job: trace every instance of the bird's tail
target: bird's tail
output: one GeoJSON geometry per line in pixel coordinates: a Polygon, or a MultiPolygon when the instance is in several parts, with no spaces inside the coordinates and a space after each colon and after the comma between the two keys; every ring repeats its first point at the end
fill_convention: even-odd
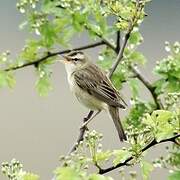
{"type": "Polygon", "coordinates": [[[123,127],[121,123],[119,115],[119,111],[117,107],[109,106],[109,112],[112,118],[116,128],[117,129],[120,140],[120,141],[127,140],[126,136],[124,132],[123,127]]]}

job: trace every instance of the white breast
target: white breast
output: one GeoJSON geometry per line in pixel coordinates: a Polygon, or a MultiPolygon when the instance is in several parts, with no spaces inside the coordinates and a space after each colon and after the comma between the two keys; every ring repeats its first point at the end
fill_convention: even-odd
{"type": "Polygon", "coordinates": [[[83,90],[76,84],[74,79],[72,75],[72,74],[74,71],[74,66],[69,64],[68,64],[64,67],[66,67],[67,75],[69,86],[71,90],[75,95],[80,103],[87,107],[89,109],[94,110],[98,110],[107,109],[107,104],[99,100],[93,96],[91,95],[87,92],[83,90]]]}
{"type": "Polygon", "coordinates": [[[75,69],[75,66],[73,64],[69,63],[67,64],[65,64],[65,66],[67,74],[67,78],[69,85],[69,86],[71,90],[72,91],[73,91],[74,85],[74,79],[71,77],[73,76],[71,76],[75,69]]]}

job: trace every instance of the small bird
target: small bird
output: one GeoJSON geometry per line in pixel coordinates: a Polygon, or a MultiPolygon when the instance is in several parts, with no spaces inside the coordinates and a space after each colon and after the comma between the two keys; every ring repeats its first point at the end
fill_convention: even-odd
{"type": "MultiPolygon", "coordinates": [[[[97,66],[91,62],[87,56],[81,51],[73,51],[63,56],[63,60],[61,60],[65,65],[67,76],[68,82],[71,90],[75,95],[79,101],[89,109],[97,112],[93,118],[102,110],[106,110],[110,115],[114,123],[118,133],[120,141],[127,140],[127,139],[122,126],[119,115],[119,108],[125,109],[126,104],[124,100],[122,99],[120,95],[104,72],[97,66]]],[[[83,127],[89,123],[91,119],[84,123],[83,127]]]]}

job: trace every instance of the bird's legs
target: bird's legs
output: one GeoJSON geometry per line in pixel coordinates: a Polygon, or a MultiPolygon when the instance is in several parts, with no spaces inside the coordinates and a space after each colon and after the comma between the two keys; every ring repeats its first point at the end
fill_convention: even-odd
{"type": "Polygon", "coordinates": [[[98,110],[92,117],[82,124],[81,128],[80,129],[84,128],[97,116],[101,111],[102,110],[98,110]]]}

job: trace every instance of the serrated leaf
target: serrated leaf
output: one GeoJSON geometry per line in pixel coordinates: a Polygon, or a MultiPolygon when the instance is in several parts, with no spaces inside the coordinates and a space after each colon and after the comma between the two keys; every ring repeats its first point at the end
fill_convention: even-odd
{"type": "Polygon", "coordinates": [[[13,72],[0,71],[0,87],[6,87],[13,88],[16,82],[14,77],[12,73],[13,72]]]}
{"type": "Polygon", "coordinates": [[[131,156],[131,153],[127,150],[115,150],[113,153],[115,156],[116,157],[113,161],[114,166],[115,166],[120,163],[123,163],[127,158],[131,156]]]}
{"type": "Polygon", "coordinates": [[[166,138],[168,138],[172,136],[174,132],[173,133],[174,127],[169,122],[170,118],[172,118],[173,114],[172,112],[164,110],[157,110],[153,112],[151,116],[156,125],[156,127],[154,127],[155,131],[155,135],[156,139],[158,142],[166,138]]]}
{"type": "Polygon", "coordinates": [[[49,77],[45,76],[41,77],[40,77],[36,83],[36,88],[40,96],[47,96],[52,89],[52,85],[51,85],[49,77]]]}
{"type": "Polygon", "coordinates": [[[40,29],[42,40],[41,40],[44,46],[48,48],[52,47],[58,38],[57,34],[56,33],[56,29],[54,25],[55,24],[50,23],[46,23],[42,25],[40,29]]]}
{"type": "Polygon", "coordinates": [[[174,128],[170,125],[165,125],[161,127],[161,130],[160,128],[156,134],[155,134],[157,142],[160,142],[161,140],[169,138],[173,136],[174,132],[173,133],[174,128]]]}
{"type": "Polygon", "coordinates": [[[169,111],[163,110],[157,110],[152,113],[152,118],[157,119],[155,120],[160,123],[163,122],[161,123],[166,122],[172,117],[173,113],[169,111]]]}
{"type": "Polygon", "coordinates": [[[154,168],[152,164],[146,161],[142,161],[141,164],[141,168],[143,179],[144,180],[148,180],[149,178],[150,173],[154,168]]]}

